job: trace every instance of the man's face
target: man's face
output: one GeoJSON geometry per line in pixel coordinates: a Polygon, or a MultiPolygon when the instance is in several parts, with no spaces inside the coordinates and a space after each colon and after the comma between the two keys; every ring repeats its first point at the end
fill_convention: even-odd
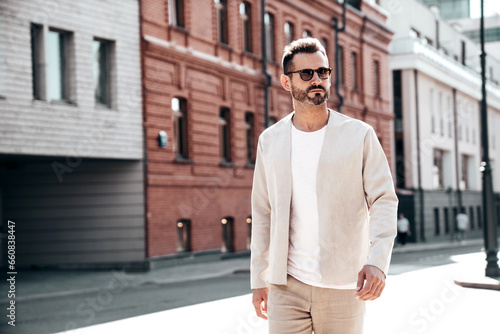
{"type": "MultiPolygon", "coordinates": [[[[296,101],[310,105],[320,105],[326,102],[329,97],[329,91],[331,84],[331,76],[323,80],[319,77],[318,73],[314,72],[313,77],[307,81],[302,80],[299,73],[290,74],[291,78],[287,80],[287,85],[283,84],[284,88],[290,92],[296,101]]],[[[315,53],[298,53],[293,58],[293,71],[296,71],[304,69],[317,69],[323,67],[328,67],[328,59],[319,51],[315,53]]]]}

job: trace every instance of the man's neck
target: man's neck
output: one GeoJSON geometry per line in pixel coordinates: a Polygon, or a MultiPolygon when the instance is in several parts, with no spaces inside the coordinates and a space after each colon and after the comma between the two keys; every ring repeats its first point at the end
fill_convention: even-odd
{"type": "Polygon", "coordinates": [[[294,125],[297,129],[301,131],[308,132],[316,131],[322,128],[327,124],[329,116],[329,112],[326,106],[326,102],[318,106],[302,105],[298,103],[295,103],[295,113],[292,119],[294,125]]]}

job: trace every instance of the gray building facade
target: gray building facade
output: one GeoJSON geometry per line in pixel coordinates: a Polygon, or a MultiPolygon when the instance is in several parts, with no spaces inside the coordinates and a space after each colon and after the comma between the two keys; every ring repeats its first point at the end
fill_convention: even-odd
{"type": "Polygon", "coordinates": [[[23,1],[5,0],[0,2],[0,226],[5,237],[7,220],[15,222],[17,267],[48,266],[68,267],[142,265],[145,258],[144,177],[141,76],[140,63],[139,2],[135,0],[119,0],[107,1],[31,0],[23,1]]]}

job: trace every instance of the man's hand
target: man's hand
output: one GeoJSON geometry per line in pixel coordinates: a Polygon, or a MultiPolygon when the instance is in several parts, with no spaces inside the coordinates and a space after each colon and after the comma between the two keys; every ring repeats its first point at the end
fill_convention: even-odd
{"type": "Polygon", "coordinates": [[[374,266],[370,265],[365,265],[359,273],[358,275],[357,290],[356,298],[364,301],[373,300],[377,299],[381,294],[385,286],[385,274],[378,268],[374,266]]]}
{"type": "Polygon", "coordinates": [[[268,292],[268,288],[266,287],[267,288],[253,289],[253,304],[256,311],[257,316],[263,319],[267,319],[267,306],[268,292]]]}

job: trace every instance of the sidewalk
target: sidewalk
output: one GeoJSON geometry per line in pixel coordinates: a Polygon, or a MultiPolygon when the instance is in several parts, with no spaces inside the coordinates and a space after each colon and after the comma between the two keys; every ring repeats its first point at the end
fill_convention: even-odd
{"type": "MultiPolygon", "coordinates": [[[[381,298],[375,301],[367,303],[367,313],[365,323],[366,333],[403,334],[414,334],[421,333],[432,334],[453,333],[457,334],[480,333],[496,333],[498,328],[498,303],[500,299],[497,291],[466,289],[453,284],[453,279],[465,272],[481,272],[481,252],[452,256],[454,263],[410,272],[398,275],[389,275],[387,280],[388,284],[381,298]]],[[[82,334],[117,333],[136,333],[140,332],[155,333],[254,334],[268,334],[267,322],[256,317],[251,302],[251,294],[163,311],[77,329],[74,333],[82,334]]]]}
{"type": "MultiPolygon", "coordinates": [[[[144,285],[152,283],[162,284],[198,280],[223,276],[240,271],[249,271],[250,263],[250,256],[218,260],[212,260],[207,262],[178,265],[155,269],[145,272],[134,272],[95,270],[51,270],[29,271],[19,271],[16,278],[20,293],[16,295],[16,300],[21,301],[58,296],[65,296],[97,291],[107,288],[113,280],[126,281],[129,287],[144,285]]],[[[402,246],[395,246],[393,254],[450,248],[456,247],[461,244],[448,242],[409,244],[402,246]]],[[[480,247],[484,242],[480,239],[466,241],[466,245],[476,245],[480,247]]],[[[7,296],[0,295],[0,304],[7,302],[7,296]]],[[[0,281],[0,288],[7,285],[5,281],[0,281]]]]}

